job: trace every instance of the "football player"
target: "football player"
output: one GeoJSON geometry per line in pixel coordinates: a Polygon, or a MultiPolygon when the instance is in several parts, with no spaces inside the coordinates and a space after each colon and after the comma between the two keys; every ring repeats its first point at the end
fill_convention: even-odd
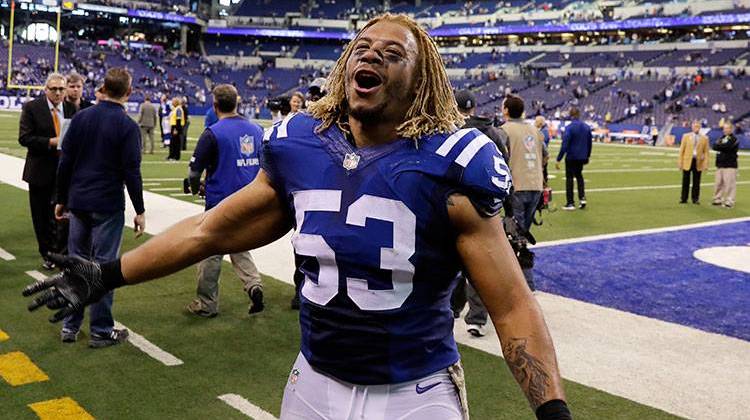
{"type": "Polygon", "coordinates": [[[206,213],[188,218],[117,260],[99,265],[70,258],[58,259],[65,272],[27,287],[25,295],[41,292],[29,308],[44,306],[61,310],[51,317],[52,322],[96,300],[109,290],[165,276],[209,256],[253,249],[274,241],[294,227],[293,246],[303,260],[299,269],[306,275],[301,291],[301,350],[287,382],[281,410],[281,419],[468,419],[468,413],[449,300],[459,267],[465,266],[494,323],[508,365],[538,418],[570,419],[553,345],[540,309],[527,286],[497,213],[510,188],[509,170],[494,143],[475,129],[455,130],[463,123],[436,45],[411,17],[385,14],[370,21],[350,43],[334,67],[327,84],[328,95],[310,106],[310,114],[291,114],[266,131],[262,169],[254,181],[206,213]]]}

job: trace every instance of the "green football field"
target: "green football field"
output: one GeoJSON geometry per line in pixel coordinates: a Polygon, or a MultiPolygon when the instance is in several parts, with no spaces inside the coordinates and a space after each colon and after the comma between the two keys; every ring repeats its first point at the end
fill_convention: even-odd
{"type": "MultiPolygon", "coordinates": [[[[28,405],[67,396],[93,417],[105,419],[179,419],[248,418],[216,397],[235,393],[278,417],[283,388],[298,350],[299,334],[296,312],[289,310],[293,287],[272,278],[264,278],[267,310],[250,318],[247,314],[247,300],[230,266],[226,263],[222,274],[221,315],[213,319],[197,319],[183,310],[195,294],[195,268],[191,267],[159,281],[116,291],[114,313],[117,320],[164,350],[179,357],[185,364],[167,367],[129,344],[98,350],[88,349],[85,332],[77,343],[64,345],[59,341],[59,326],[46,322],[47,312],[27,313],[20,289],[33,279],[25,272],[40,269],[25,191],[0,183],[3,222],[0,226],[0,247],[17,259],[0,263],[0,358],[0,419],[33,419],[37,416],[28,405]],[[14,363],[17,352],[27,355],[33,365],[14,363]],[[27,378],[29,383],[12,386],[8,377],[27,378]],[[47,378],[29,376],[35,365],[47,378]]],[[[680,174],[676,168],[676,150],[596,144],[591,164],[586,167],[589,208],[582,211],[545,213],[543,226],[534,228],[535,236],[541,241],[750,216],[750,186],[742,175],[739,179],[737,207],[730,209],[710,206],[713,172],[703,178],[702,205],[678,205],[680,174]]],[[[502,359],[472,348],[460,346],[466,370],[471,413],[473,419],[507,419],[534,418],[502,359]]],[[[601,419],[672,418],[671,414],[567,380],[565,389],[576,419],[601,419]]],[[[145,189],[192,202],[196,199],[181,194],[181,179],[186,175],[187,154],[180,163],[167,163],[165,149],[157,148],[155,155],[145,157],[142,169],[145,189]]],[[[18,114],[0,112],[0,153],[22,157],[25,151],[17,144],[18,114]]],[[[563,173],[551,167],[554,209],[564,204],[563,173]]],[[[189,145],[193,148],[201,130],[202,119],[192,118],[189,145]]],[[[147,240],[135,240],[126,229],[123,252],[147,240]]],[[[739,166],[747,169],[750,157],[742,155],[739,166]]]]}

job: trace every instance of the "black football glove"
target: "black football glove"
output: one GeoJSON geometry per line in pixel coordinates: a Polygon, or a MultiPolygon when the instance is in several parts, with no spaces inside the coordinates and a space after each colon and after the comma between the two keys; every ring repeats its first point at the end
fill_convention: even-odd
{"type": "Polygon", "coordinates": [[[110,291],[125,284],[120,269],[120,263],[119,259],[101,265],[75,256],[64,256],[56,254],[50,254],[49,259],[64,270],[60,273],[28,285],[22,292],[23,296],[30,296],[42,292],[29,304],[28,309],[32,311],[46,305],[50,310],[58,310],[49,318],[50,322],[57,322],[93,303],[97,302],[110,291]]]}

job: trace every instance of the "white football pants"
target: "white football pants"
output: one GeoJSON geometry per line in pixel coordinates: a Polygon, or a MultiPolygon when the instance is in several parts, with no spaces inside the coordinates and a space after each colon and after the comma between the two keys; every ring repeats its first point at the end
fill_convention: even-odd
{"type": "Polygon", "coordinates": [[[386,385],[356,385],[344,382],[316,371],[310,366],[304,356],[300,353],[297,358],[286,385],[281,410],[281,420],[464,420],[463,410],[459,399],[459,391],[447,369],[442,370],[415,381],[386,385]]]}

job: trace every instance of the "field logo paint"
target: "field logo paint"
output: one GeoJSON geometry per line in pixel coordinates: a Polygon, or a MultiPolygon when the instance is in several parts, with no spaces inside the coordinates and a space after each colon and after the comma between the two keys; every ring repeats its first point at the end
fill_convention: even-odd
{"type": "Polygon", "coordinates": [[[732,246],[712,247],[696,250],[693,254],[694,258],[712,265],[732,270],[744,272],[750,274],[750,244],[743,246],[732,246]]]}

